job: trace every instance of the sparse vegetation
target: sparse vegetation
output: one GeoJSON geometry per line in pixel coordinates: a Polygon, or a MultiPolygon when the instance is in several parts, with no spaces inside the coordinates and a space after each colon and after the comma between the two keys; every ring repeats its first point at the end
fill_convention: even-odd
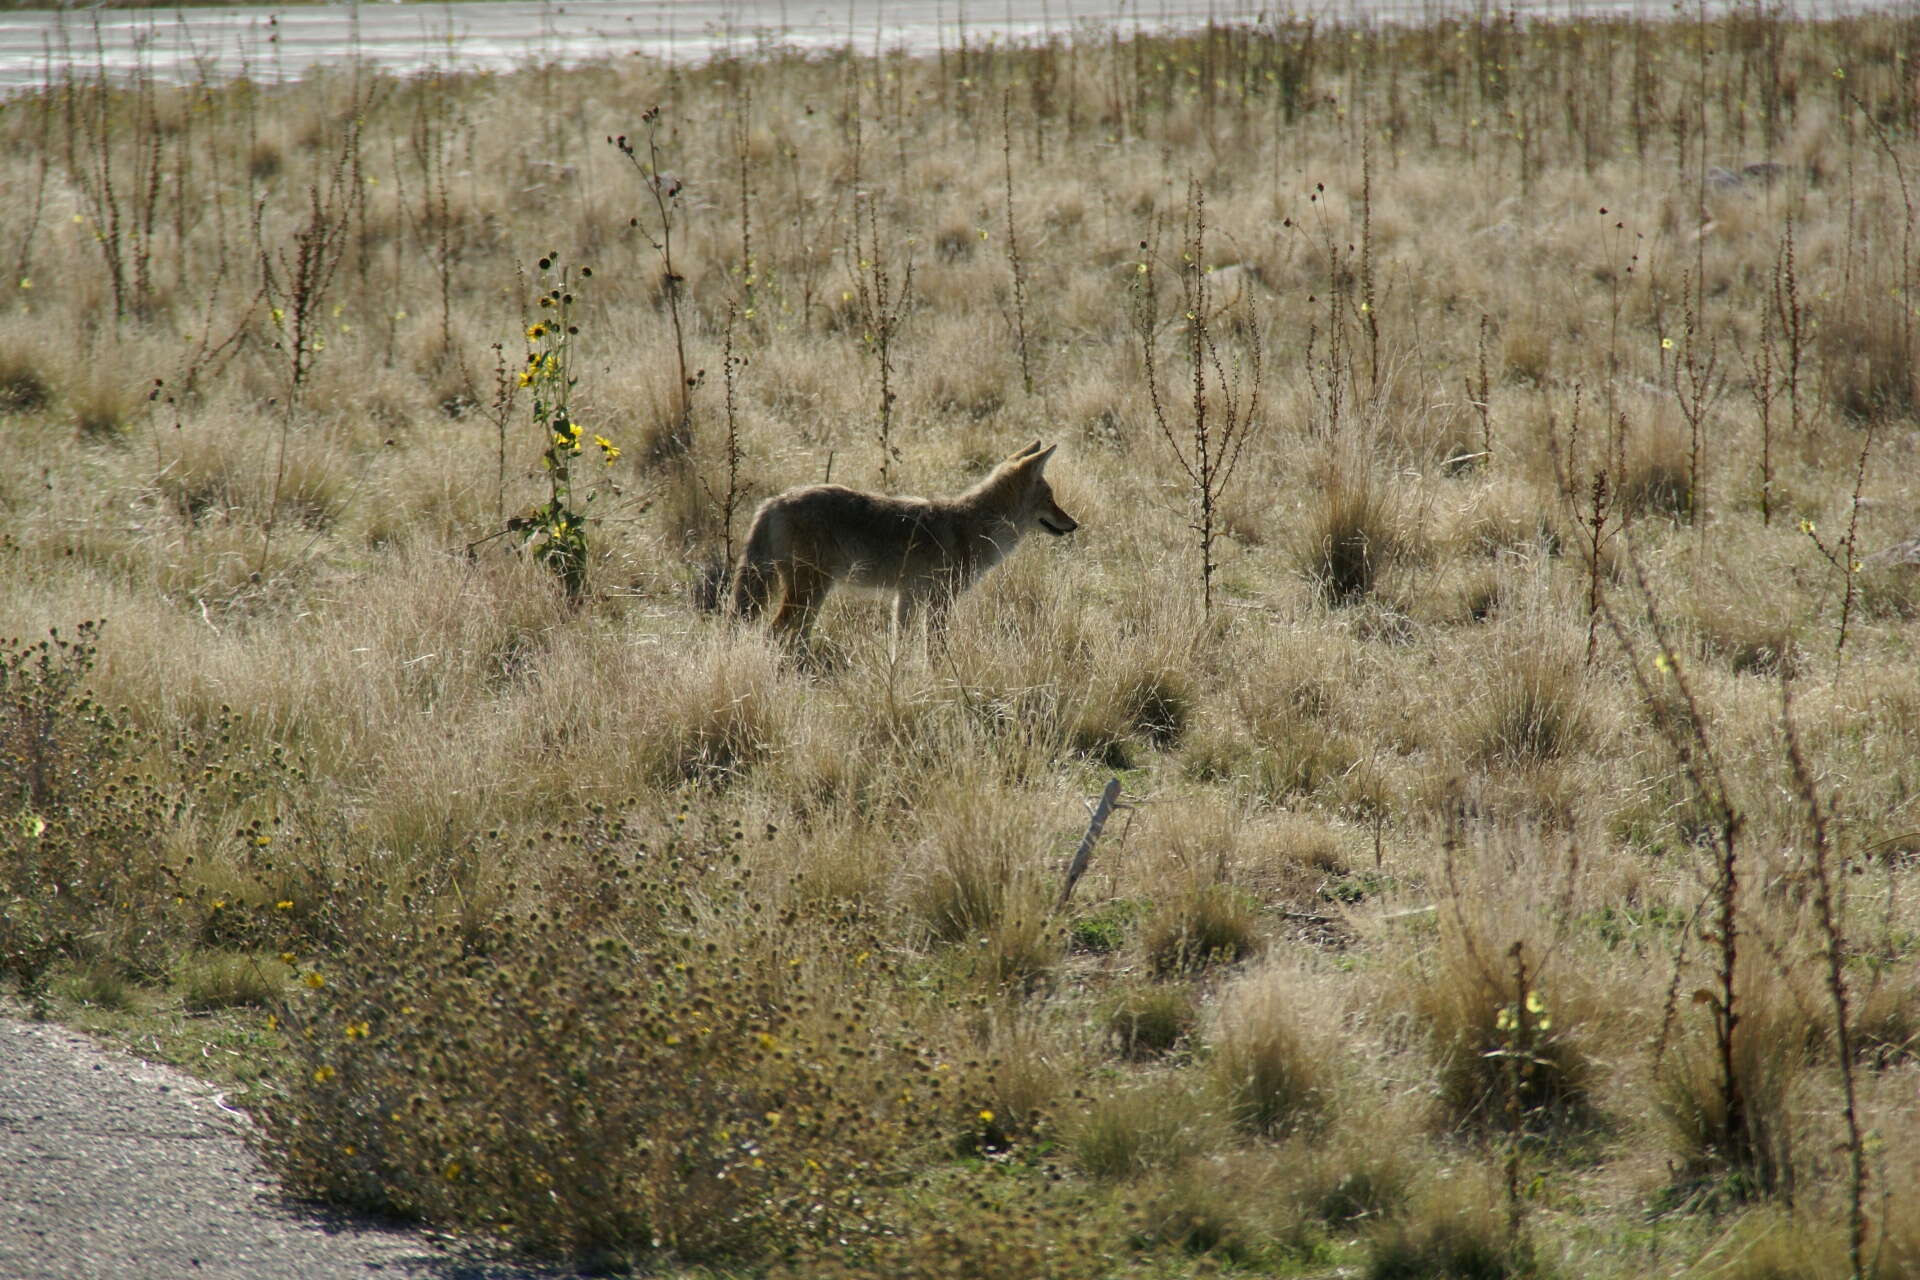
{"type": "Polygon", "coordinates": [[[732,1276],[1190,1276],[1214,1271],[1391,1276],[1905,1275],[1919,1260],[1920,574],[1911,180],[1920,145],[1911,12],[1817,20],[1747,5],[1672,21],[1442,14],[1417,27],[1308,18],[951,49],[941,58],[778,49],[672,68],[635,57],[567,72],[120,87],[80,65],[0,111],[0,686],[0,981],[37,1010],[169,1041],[237,1037],[266,1150],[292,1193],[426,1221],[591,1269],[732,1276]],[[1085,532],[1020,549],[959,602],[941,646],[889,646],[884,602],[836,591],[807,662],[700,606],[752,497],[819,480],[955,493],[1031,438],[1061,442],[1048,476],[1085,532]],[[1060,884],[1092,795],[1117,774],[1124,790],[1068,903],[1060,884]]]}

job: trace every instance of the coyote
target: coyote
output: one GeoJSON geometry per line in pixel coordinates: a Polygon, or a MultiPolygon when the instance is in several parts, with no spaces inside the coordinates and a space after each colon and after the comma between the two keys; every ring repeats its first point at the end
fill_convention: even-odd
{"type": "Polygon", "coordinates": [[[1000,463],[988,476],[958,496],[931,499],[873,494],[827,484],[793,488],[764,502],[756,513],[734,573],[731,611],[740,618],[752,618],[771,606],[777,584],[780,599],[769,620],[770,629],[785,640],[802,644],[825,596],[836,582],[893,590],[896,642],[904,635],[916,610],[924,609],[930,638],[937,636],[953,599],[1011,551],[1026,532],[1036,527],[1058,537],[1074,532],[1079,524],[1057,504],[1042,471],[1058,445],[1043,449],[1038,439],[1000,463]]]}

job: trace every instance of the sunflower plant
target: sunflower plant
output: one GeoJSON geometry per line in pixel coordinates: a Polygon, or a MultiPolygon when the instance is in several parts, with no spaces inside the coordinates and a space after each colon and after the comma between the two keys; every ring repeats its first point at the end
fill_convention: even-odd
{"type": "Polygon", "coordinates": [[[587,510],[596,494],[590,486],[576,492],[576,464],[589,442],[599,450],[603,465],[611,466],[621,452],[606,435],[588,434],[572,413],[571,393],[577,381],[572,369],[573,344],[580,331],[575,319],[576,289],[593,275],[590,266],[570,270],[555,253],[540,258],[537,265],[546,286],[536,301],[537,315],[525,330],[528,356],[517,376],[518,387],[531,391],[533,422],[542,444],[541,467],[548,482],[548,499],[509,521],[508,529],[521,535],[536,557],[560,578],[570,599],[584,592],[589,553],[587,510]]]}

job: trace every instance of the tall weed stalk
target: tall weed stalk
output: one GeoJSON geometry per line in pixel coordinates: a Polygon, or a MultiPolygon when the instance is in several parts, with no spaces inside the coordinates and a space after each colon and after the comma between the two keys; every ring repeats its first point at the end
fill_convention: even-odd
{"type": "Polygon", "coordinates": [[[1812,872],[1825,978],[1833,1025],[1836,1061],[1841,1081],[1848,1164],[1848,1227],[1850,1271],[1854,1280],[1862,1280],[1868,1273],[1865,1266],[1866,1139],[1859,1114],[1853,1056],[1854,1032],[1845,975],[1846,949],[1842,906],[1836,900],[1830,830],[1838,797],[1823,802],[1793,722],[1790,680],[1783,674],[1781,686],[1781,720],[1794,791],[1802,806],[1812,846],[1812,872]]]}
{"type": "Polygon", "coordinates": [[[643,113],[642,122],[646,129],[644,161],[626,134],[609,140],[639,175],[651,199],[659,229],[658,237],[635,216],[628,225],[641,231],[658,256],[661,268],[661,286],[672,328],[678,374],[673,423],[667,437],[671,450],[685,455],[693,446],[692,395],[700,380],[689,368],[682,304],[685,279],[674,266],[673,231],[684,183],[677,174],[663,170],[659,132],[663,110],[657,104],[643,113]]]}
{"type": "MultiPolygon", "coordinates": [[[[1769,1191],[1791,1172],[1779,1168],[1749,1110],[1740,1069],[1744,998],[1738,982],[1741,929],[1739,902],[1742,868],[1739,852],[1746,817],[1735,805],[1699,701],[1683,671],[1667,625],[1639,563],[1628,553],[1654,647],[1651,663],[1642,663],[1637,643],[1609,602],[1602,602],[1609,625],[1623,652],[1642,702],[1655,710],[1654,722],[1681,769],[1700,815],[1699,830],[1711,858],[1711,871],[1699,913],[1708,923],[1698,932],[1713,954],[1712,983],[1692,991],[1691,1002],[1707,1009],[1718,1098],[1710,1148],[1723,1170],[1769,1191]],[[1648,664],[1659,674],[1649,677],[1648,664]]],[[[1660,1054],[1656,1054],[1655,1071],[1661,1070],[1660,1054]]]]}
{"type": "Polygon", "coordinates": [[[879,401],[875,437],[880,456],[879,477],[883,486],[891,485],[894,465],[902,458],[894,433],[897,393],[894,388],[896,348],[912,294],[914,265],[911,246],[904,252],[904,267],[896,273],[881,242],[877,190],[856,191],[848,258],[853,267],[853,293],[863,348],[875,362],[879,380],[879,401]]]}
{"type": "MultiPolygon", "coordinates": [[[[1012,282],[1012,299],[1017,349],[1023,386],[1028,395],[1033,395],[1034,385],[1029,349],[1026,309],[1027,286],[1024,265],[1020,254],[1014,212],[1014,173],[1010,117],[1011,88],[1003,91],[1002,114],[1005,191],[1006,251],[1012,282]]],[[[1040,137],[1036,120],[1036,140],[1040,137]]]]}
{"type": "Polygon", "coordinates": [[[1151,406],[1158,429],[1188,478],[1193,512],[1189,526],[1196,540],[1204,609],[1210,616],[1213,603],[1222,499],[1251,440],[1261,427],[1262,343],[1256,318],[1243,316],[1244,347],[1229,360],[1212,326],[1213,301],[1206,259],[1206,214],[1204,194],[1197,180],[1189,180],[1183,240],[1178,267],[1182,345],[1190,381],[1190,421],[1178,430],[1170,407],[1171,387],[1161,372],[1157,349],[1160,324],[1154,303],[1156,255],[1146,241],[1135,279],[1133,305],[1151,406]]]}

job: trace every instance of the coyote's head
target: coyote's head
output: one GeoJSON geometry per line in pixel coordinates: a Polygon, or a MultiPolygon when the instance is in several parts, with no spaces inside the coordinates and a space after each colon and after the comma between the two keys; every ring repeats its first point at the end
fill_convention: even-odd
{"type": "Polygon", "coordinates": [[[1043,473],[1046,463],[1058,445],[1042,449],[1040,441],[1036,440],[1000,464],[991,480],[1008,501],[1008,511],[1015,525],[1023,532],[1037,527],[1055,536],[1064,536],[1078,529],[1078,522],[1058,505],[1043,473]]]}

